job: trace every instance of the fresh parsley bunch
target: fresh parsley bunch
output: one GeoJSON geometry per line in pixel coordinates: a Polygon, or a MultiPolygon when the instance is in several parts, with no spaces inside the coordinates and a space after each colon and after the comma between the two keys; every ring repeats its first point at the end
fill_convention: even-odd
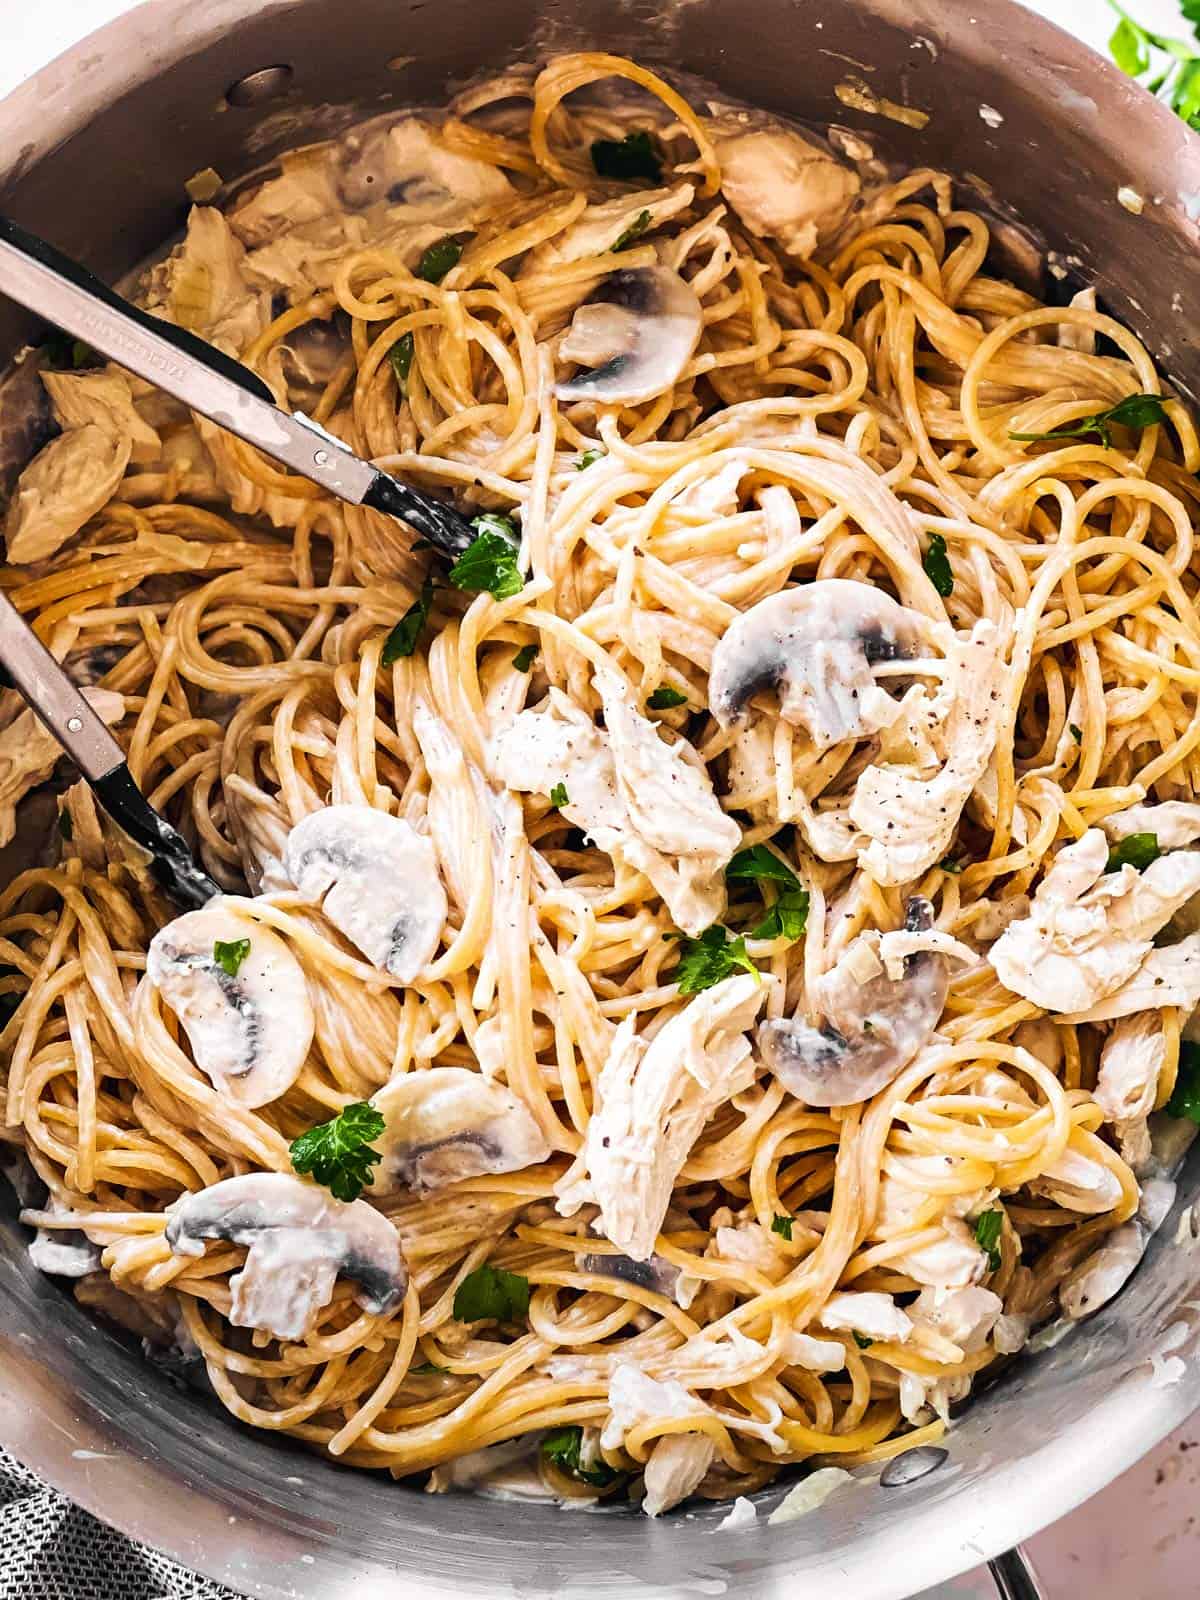
{"type": "Polygon", "coordinates": [[[1163,101],[1192,129],[1200,131],[1200,0],[1181,0],[1181,19],[1192,25],[1192,40],[1163,36],[1148,30],[1129,16],[1116,0],[1109,0],[1119,19],[1109,42],[1110,53],[1118,66],[1163,101]]]}

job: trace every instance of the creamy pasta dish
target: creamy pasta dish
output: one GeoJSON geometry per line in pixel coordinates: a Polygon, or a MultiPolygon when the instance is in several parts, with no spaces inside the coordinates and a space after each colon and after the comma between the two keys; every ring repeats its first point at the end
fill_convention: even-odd
{"type": "Polygon", "coordinates": [[[845,129],[820,138],[762,114],[692,97],[627,59],[579,53],[477,85],[439,113],[393,115],[285,156],[265,175],[193,206],[183,241],[139,278],[134,298],[260,373],[278,399],[398,476],[455,502],[477,537],[452,566],[383,514],[341,504],[91,352],[51,341],[14,369],[26,450],[6,508],[4,590],[112,727],[145,794],[180,829],[223,893],[181,915],[12,689],[0,696],[0,842],[21,841],[25,862],[0,892],[0,1010],[6,1146],[37,1263],[252,1425],[420,1485],[670,1506],[752,1493],[789,1468],[871,1463],[941,1436],[971,1389],[1053,1318],[1081,1318],[1121,1288],[1171,1201],[1170,1175],[1200,1117],[1200,1059],[1186,1034],[1200,995],[1200,632],[1193,536],[1200,442],[1142,345],[1081,287],[1046,305],[1007,272],[995,225],[934,169],[897,174],[845,129]]]}

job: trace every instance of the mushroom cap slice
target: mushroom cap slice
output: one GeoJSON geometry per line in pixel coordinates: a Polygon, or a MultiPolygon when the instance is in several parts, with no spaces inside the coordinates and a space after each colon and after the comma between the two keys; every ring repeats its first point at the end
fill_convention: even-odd
{"type": "Polygon", "coordinates": [[[916,658],[929,640],[929,625],[923,617],[869,584],[843,579],[826,579],[783,591],[755,604],[732,624],[714,648],[709,683],[711,713],[723,728],[743,719],[751,696],[763,689],[778,689],[783,720],[804,727],[819,750],[849,738],[858,738],[889,725],[900,713],[900,704],[876,683],[871,669],[880,663],[916,658]]]}
{"type": "Polygon", "coordinates": [[[403,1187],[420,1191],[436,1189],[469,1177],[515,1171],[544,1161],[551,1153],[550,1144],[526,1105],[508,1089],[467,1068],[436,1067],[400,1075],[375,1094],[371,1103],[387,1120],[385,1132],[372,1142],[383,1158],[370,1192],[382,1196],[403,1187]]]}
{"type": "Polygon", "coordinates": [[[249,1109],[261,1106],[282,1096],[297,1078],[309,1051],[314,1031],[314,1014],[303,969],[284,941],[269,929],[217,902],[173,920],[156,934],[147,953],[146,975],[179,1019],[187,1035],[195,1063],[222,1093],[249,1109]],[[215,959],[216,943],[233,943],[248,939],[250,948],[232,977],[215,959]]]}
{"type": "Polygon", "coordinates": [[[308,815],[289,832],[285,853],[285,869],[302,896],[322,906],[326,917],[374,966],[409,984],[436,953],[448,908],[432,843],[404,820],[366,805],[333,805],[308,815]]]}
{"type": "Polygon", "coordinates": [[[576,312],[570,331],[559,348],[562,358],[593,368],[556,385],[557,398],[568,401],[594,400],[606,403],[637,403],[653,398],[677,381],[695,350],[702,332],[703,316],[699,299],[681,276],[669,268],[658,266],[615,271],[605,278],[576,312]]]}
{"type": "Polygon", "coordinates": [[[356,1283],[355,1301],[370,1314],[385,1315],[400,1303],[407,1285],[407,1269],[394,1225],[365,1201],[340,1202],[318,1187],[284,1173],[255,1173],[225,1180],[181,1199],[170,1210],[165,1239],[175,1255],[202,1256],[204,1240],[221,1240],[249,1247],[244,1269],[231,1277],[232,1302],[229,1319],[234,1326],[260,1328],[281,1339],[301,1339],[319,1310],[330,1301],[339,1274],[356,1283]]]}
{"type": "MultiPolygon", "coordinates": [[[[893,979],[884,966],[873,976],[861,978],[846,958],[821,981],[819,999],[827,1018],[818,1028],[801,1017],[767,1021],[757,1031],[763,1059],[790,1094],[812,1106],[829,1107],[860,1103],[885,1088],[926,1043],[940,1019],[948,988],[947,957],[929,949],[905,956],[902,976],[893,979]]],[[[916,896],[908,901],[905,926],[908,932],[925,932],[933,926],[932,905],[916,896]]]]}

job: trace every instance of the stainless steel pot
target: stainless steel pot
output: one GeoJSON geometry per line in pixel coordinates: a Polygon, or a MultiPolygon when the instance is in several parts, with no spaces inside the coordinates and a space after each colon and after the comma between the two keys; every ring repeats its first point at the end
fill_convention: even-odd
{"type": "MultiPolygon", "coordinates": [[[[1200,274],[1195,267],[1200,195],[1200,140],[1091,52],[1008,0],[709,0],[152,0],[63,56],[0,106],[0,207],[110,277],[124,271],[182,224],[184,180],[211,164],[228,179],[295,143],[392,104],[431,103],[478,69],[549,51],[587,46],[630,53],[710,80],[732,96],[788,114],[858,128],[891,156],[964,174],[1023,216],[1148,343],[1178,385],[1200,394],[1200,274]],[[834,92],[853,73],[880,95],[933,113],[923,132],[845,107],[834,92]]],[[[60,1489],[127,1533],[248,1594],[285,1600],[463,1597],[775,1595],[840,1600],[895,1600],[973,1567],[1062,1515],[1119,1474],[1200,1405],[1200,1366],[1187,1361],[1181,1381],[1161,1386],[1151,1357],[1161,1345],[1187,1357],[1197,1316],[1186,1305],[1200,1270],[1198,1153],[1182,1181],[1179,1202],[1131,1285],[1115,1304],[1041,1354],[1020,1360],[949,1432],[947,1461],[920,1480],[885,1488],[875,1468],[801,1520],[725,1533],[715,1505],[654,1522],[621,1512],[568,1516],[553,1508],[417,1495],[385,1479],[331,1466],[283,1440],[245,1430],[196,1395],[178,1389],[31,1268],[11,1207],[0,1220],[0,1441],[60,1489]]],[[[20,313],[0,307],[0,359],[29,332],[20,313]]],[[[1011,1563],[999,1575],[1009,1595],[1031,1594],[1011,1563]]]]}

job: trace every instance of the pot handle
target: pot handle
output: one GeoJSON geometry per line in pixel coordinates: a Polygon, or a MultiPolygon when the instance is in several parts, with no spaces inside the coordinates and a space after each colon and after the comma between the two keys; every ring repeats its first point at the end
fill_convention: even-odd
{"type": "Polygon", "coordinates": [[[988,1563],[990,1572],[996,1586],[999,1600],[1044,1600],[1043,1592],[1029,1559],[1018,1546],[996,1557],[988,1563]]]}

